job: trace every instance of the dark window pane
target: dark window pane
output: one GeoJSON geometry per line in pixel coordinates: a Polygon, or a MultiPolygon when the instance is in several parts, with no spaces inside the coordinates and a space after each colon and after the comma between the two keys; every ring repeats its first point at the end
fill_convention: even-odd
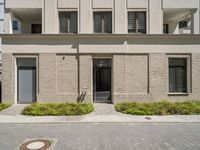
{"type": "Polygon", "coordinates": [[[94,67],[110,67],[111,66],[111,62],[110,59],[94,59],[93,64],[94,67]]]}
{"type": "Polygon", "coordinates": [[[187,91],[186,88],[186,72],[185,68],[179,67],[181,68],[177,68],[176,70],[177,80],[176,78],[177,82],[176,80],[177,87],[176,85],[177,88],[176,90],[178,91],[176,92],[186,92],[187,91]]]}
{"type": "Polygon", "coordinates": [[[128,33],[146,33],[146,12],[128,12],[128,33]]]}
{"type": "Polygon", "coordinates": [[[68,18],[66,12],[60,12],[60,16],[59,14],[60,20],[60,33],[68,33],[68,18]]]}
{"type": "Polygon", "coordinates": [[[102,31],[102,18],[101,13],[95,13],[94,16],[94,32],[97,33],[101,33],[102,31]]]}
{"type": "Polygon", "coordinates": [[[104,13],[104,33],[112,33],[112,13],[110,12],[106,13],[104,13]]]}
{"type": "Polygon", "coordinates": [[[187,92],[187,60],[184,58],[170,58],[169,61],[169,91],[172,92],[187,92]]]}
{"type": "Polygon", "coordinates": [[[140,33],[146,33],[146,16],[144,12],[140,12],[142,13],[137,13],[138,24],[137,25],[139,34],[140,33]]]}
{"type": "Polygon", "coordinates": [[[170,92],[175,92],[176,90],[176,86],[175,85],[176,81],[175,76],[175,68],[171,68],[170,66],[169,71],[169,86],[170,92]]]}
{"type": "Polygon", "coordinates": [[[76,12],[72,12],[70,15],[70,33],[77,33],[77,13],[76,12]]]}
{"type": "Polygon", "coordinates": [[[169,25],[168,24],[164,24],[163,27],[163,33],[168,34],[169,32],[169,25]]]}
{"type": "Polygon", "coordinates": [[[97,33],[112,33],[112,12],[95,12],[94,15],[94,32],[97,33]]]}
{"type": "Polygon", "coordinates": [[[179,24],[179,28],[187,28],[187,26],[188,22],[186,21],[180,21],[179,24]]]}
{"type": "Polygon", "coordinates": [[[186,65],[186,59],[184,58],[171,58],[170,57],[169,62],[170,67],[185,67],[186,65]]]}
{"type": "Polygon", "coordinates": [[[136,22],[135,13],[133,12],[128,12],[128,32],[131,33],[135,33],[136,31],[136,22]]]}
{"type": "Polygon", "coordinates": [[[18,30],[19,28],[19,22],[16,20],[14,20],[13,23],[13,30],[18,30]]]}
{"type": "Polygon", "coordinates": [[[41,24],[32,24],[32,32],[33,34],[37,34],[41,33],[41,24]]]}

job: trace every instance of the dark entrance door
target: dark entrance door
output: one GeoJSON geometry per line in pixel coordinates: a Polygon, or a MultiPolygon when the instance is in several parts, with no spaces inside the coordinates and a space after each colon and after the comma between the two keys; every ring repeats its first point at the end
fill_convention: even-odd
{"type": "Polygon", "coordinates": [[[93,78],[94,96],[94,102],[111,102],[111,60],[109,59],[94,59],[93,62],[93,78]]]}

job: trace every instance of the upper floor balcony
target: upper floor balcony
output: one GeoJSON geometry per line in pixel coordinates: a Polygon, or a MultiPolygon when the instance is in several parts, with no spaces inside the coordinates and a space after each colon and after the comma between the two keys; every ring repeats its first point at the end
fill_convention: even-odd
{"type": "Polygon", "coordinates": [[[185,34],[200,33],[196,31],[198,26],[200,17],[199,8],[199,1],[197,0],[163,0],[163,32],[167,34],[185,34]]]}
{"type": "Polygon", "coordinates": [[[163,33],[166,34],[190,34],[194,33],[194,14],[196,10],[194,9],[164,9],[163,12],[163,33]]]}
{"type": "Polygon", "coordinates": [[[65,33],[69,34],[93,34],[91,33],[100,34],[172,34],[200,34],[200,0],[5,0],[5,33],[16,34],[28,34],[32,33],[53,34],[65,33]]]}
{"type": "Polygon", "coordinates": [[[15,34],[22,34],[41,33],[42,31],[42,14],[43,4],[43,0],[5,0],[5,14],[4,16],[5,20],[4,29],[6,33],[15,34]]]}

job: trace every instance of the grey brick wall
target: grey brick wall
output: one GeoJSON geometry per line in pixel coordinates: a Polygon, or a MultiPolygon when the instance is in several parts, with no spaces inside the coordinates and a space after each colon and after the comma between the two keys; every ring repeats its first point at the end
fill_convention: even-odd
{"type": "Polygon", "coordinates": [[[149,54],[149,92],[152,96],[152,100],[159,100],[164,99],[166,98],[167,90],[167,71],[168,67],[166,54],[162,54],[158,53],[159,54],[149,54]]]}
{"type": "MultiPolygon", "coordinates": [[[[112,97],[114,103],[125,101],[156,101],[165,99],[178,101],[187,100],[200,100],[200,54],[197,53],[189,54],[191,62],[191,68],[190,81],[191,87],[188,95],[170,96],[168,94],[168,54],[154,53],[149,54],[133,54],[129,55],[121,54],[113,54],[112,77],[112,97]]],[[[93,97],[92,68],[92,54],[80,55],[78,65],[78,56],[71,54],[41,54],[38,55],[37,80],[37,102],[77,102],[78,92],[86,91],[85,101],[92,102],[93,97]]],[[[3,53],[2,80],[2,84],[3,102],[9,102],[14,103],[15,87],[15,55],[3,53]]]]}
{"type": "Polygon", "coordinates": [[[37,68],[38,72],[38,91],[37,100],[38,102],[55,101],[54,96],[54,95],[56,91],[55,76],[56,78],[55,65],[56,65],[55,56],[57,55],[53,54],[39,54],[38,60],[38,64],[37,68]]]}
{"type": "Polygon", "coordinates": [[[80,93],[85,92],[86,92],[85,101],[90,102],[92,102],[93,98],[92,96],[93,96],[92,79],[93,75],[92,77],[92,56],[90,55],[81,55],[79,61],[80,59],[80,93]]]}
{"type": "Polygon", "coordinates": [[[14,77],[13,79],[14,75],[13,76],[14,69],[13,58],[12,54],[3,53],[2,56],[2,63],[3,61],[2,66],[2,102],[5,103],[14,103],[14,77]]]}
{"type": "Polygon", "coordinates": [[[146,93],[148,92],[148,55],[129,55],[126,57],[127,61],[127,66],[126,70],[127,78],[127,93],[133,94],[146,93]]]}
{"type": "Polygon", "coordinates": [[[39,102],[76,102],[78,95],[78,91],[77,87],[78,83],[78,77],[77,79],[78,74],[77,69],[77,60],[75,55],[68,55],[44,54],[40,54],[39,57],[39,92],[37,100],[39,102]]]}
{"type": "Polygon", "coordinates": [[[113,94],[112,99],[113,97],[113,102],[115,102],[122,101],[127,99],[127,97],[126,90],[127,92],[126,85],[127,80],[126,73],[126,69],[127,71],[126,66],[127,68],[126,57],[128,56],[124,55],[113,55],[113,64],[112,68],[113,72],[113,85],[112,83],[113,89],[112,87],[113,91],[112,90],[113,94]]]}

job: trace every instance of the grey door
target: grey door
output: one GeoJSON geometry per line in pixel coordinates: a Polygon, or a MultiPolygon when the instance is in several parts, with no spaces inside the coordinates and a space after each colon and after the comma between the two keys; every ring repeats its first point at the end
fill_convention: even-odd
{"type": "Polygon", "coordinates": [[[31,103],[36,101],[36,69],[33,67],[21,67],[19,68],[18,69],[18,103],[31,103]]]}

